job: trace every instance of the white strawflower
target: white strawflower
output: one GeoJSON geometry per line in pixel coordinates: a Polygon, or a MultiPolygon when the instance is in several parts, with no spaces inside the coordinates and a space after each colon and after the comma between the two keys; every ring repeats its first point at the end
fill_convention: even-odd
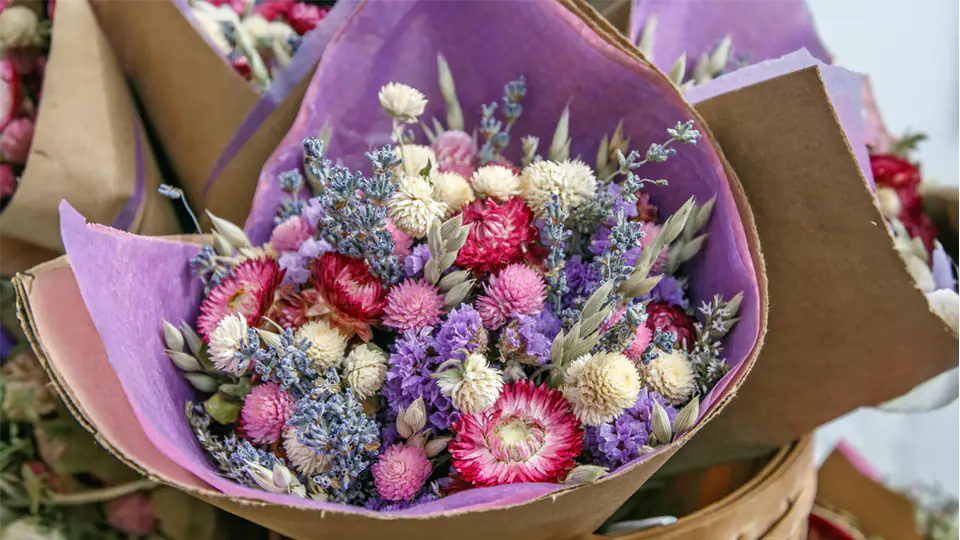
{"type": "Polygon", "coordinates": [[[668,404],[674,405],[681,404],[689,400],[695,389],[695,379],[692,365],[684,352],[678,348],[674,348],[673,352],[668,354],[660,351],[658,357],[651,359],[648,364],[638,363],[637,366],[643,385],[661,395],[668,404]]]}
{"type": "Polygon", "coordinates": [[[311,448],[304,445],[297,439],[297,429],[292,427],[286,429],[283,434],[283,446],[288,460],[293,467],[304,476],[311,477],[328,471],[331,465],[331,460],[330,456],[316,452],[311,448]]]}
{"type": "Polygon", "coordinates": [[[464,205],[469,203],[476,199],[474,192],[469,183],[464,177],[459,174],[451,172],[440,173],[436,176],[433,195],[435,199],[444,203],[448,206],[448,213],[452,213],[459,212],[464,205]]]}
{"type": "Polygon", "coordinates": [[[562,162],[542,161],[533,162],[523,170],[520,180],[520,189],[525,200],[538,217],[543,217],[546,213],[546,208],[553,195],[557,195],[563,209],[567,210],[579,206],[593,197],[595,193],[597,182],[593,171],[581,161],[568,159],[562,162]]]}
{"type": "Polygon", "coordinates": [[[489,366],[485,357],[481,354],[470,354],[460,366],[443,372],[436,375],[439,388],[442,394],[450,398],[455,408],[466,414],[473,414],[481,412],[492,406],[497,400],[503,387],[503,378],[500,371],[489,366]]]}
{"type": "Polygon", "coordinates": [[[958,333],[958,324],[960,324],[960,300],[957,293],[948,289],[940,289],[926,294],[931,311],[945,321],[948,326],[954,333],[958,333]]]}
{"type": "Polygon", "coordinates": [[[405,144],[399,146],[396,150],[397,155],[403,160],[400,166],[400,175],[413,176],[420,176],[420,171],[427,167],[428,163],[432,164],[431,169],[431,178],[437,173],[436,167],[437,161],[436,153],[431,147],[422,145],[410,144],[405,144]]]}
{"type": "Polygon", "coordinates": [[[889,219],[895,218],[900,214],[902,207],[896,191],[891,188],[882,187],[878,188],[876,193],[880,209],[883,216],[889,219]]]}
{"type": "Polygon", "coordinates": [[[373,396],[379,391],[385,380],[387,369],[387,355],[378,347],[370,345],[362,345],[353,349],[344,361],[344,372],[347,385],[353,389],[356,396],[361,401],[373,396]]]}
{"type": "Polygon", "coordinates": [[[391,82],[381,88],[378,95],[380,105],[388,115],[400,122],[407,123],[415,123],[420,115],[424,112],[427,102],[425,96],[419,91],[405,84],[391,82]]]}
{"type": "Polygon", "coordinates": [[[388,203],[388,216],[393,224],[405,233],[414,238],[422,238],[426,236],[430,225],[434,220],[445,217],[447,210],[447,204],[433,199],[433,186],[425,179],[419,176],[402,176],[398,181],[398,189],[388,203]]]}
{"type": "Polygon", "coordinates": [[[498,165],[488,165],[478,169],[472,177],[471,183],[475,192],[479,195],[494,198],[501,201],[505,201],[512,197],[520,194],[520,179],[512,170],[506,167],[498,165]]]}
{"type": "Polygon", "coordinates": [[[307,356],[313,361],[315,370],[322,374],[332,368],[338,368],[343,360],[348,341],[342,333],[324,320],[318,320],[306,324],[297,330],[295,334],[295,340],[299,342],[304,339],[310,342],[311,346],[306,352],[307,356]]]}
{"type": "Polygon", "coordinates": [[[244,317],[236,313],[223,317],[211,335],[209,342],[209,349],[212,361],[215,367],[221,371],[238,375],[242,372],[240,368],[240,361],[236,355],[241,346],[242,340],[247,337],[248,325],[244,317]]]}
{"type": "Polygon", "coordinates": [[[594,355],[586,354],[580,357],[569,366],[565,376],[564,395],[572,405],[575,414],[580,421],[587,425],[596,426],[610,421],[620,415],[624,409],[631,407],[635,404],[640,392],[640,378],[632,361],[621,353],[607,352],[594,355]]]}
{"type": "Polygon", "coordinates": [[[286,44],[291,36],[295,36],[296,33],[289,25],[279,21],[267,21],[262,15],[252,15],[242,19],[241,24],[245,32],[253,39],[257,46],[267,48],[272,47],[274,43],[286,44]]]}
{"type": "Polygon", "coordinates": [[[41,46],[44,43],[39,31],[39,20],[35,12],[30,8],[20,5],[15,5],[6,8],[0,14],[0,26],[3,30],[0,34],[0,50],[41,46]]]}

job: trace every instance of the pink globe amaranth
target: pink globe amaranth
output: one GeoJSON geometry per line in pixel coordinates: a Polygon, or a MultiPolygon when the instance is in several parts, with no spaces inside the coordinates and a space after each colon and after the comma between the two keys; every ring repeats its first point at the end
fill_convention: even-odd
{"type": "Polygon", "coordinates": [[[391,288],[388,294],[384,309],[383,324],[403,331],[413,329],[417,330],[438,324],[443,306],[443,297],[437,288],[422,280],[407,280],[391,288]]]}
{"type": "Polygon", "coordinates": [[[432,466],[422,447],[403,444],[395,444],[385,449],[371,469],[377,491],[382,499],[390,501],[404,501],[412,499],[423,486],[431,474],[432,466]]]}
{"type": "Polygon", "coordinates": [[[16,176],[11,166],[7,164],[0,165],[0,197],[6,198],[12,196],[16,190],[18,184],[16,176]]]}
{"type": "Polygon", "coordinates": [[[288,251],[297,251],[303,243],[314,235],[315,231],[303,217],[295,216],[284,221],[275,227],[272,232],[270,243],[274,250],[279,252],[288,251]]]}
{"type": "Polygon", "coordinates": [[[314,5],[301,2],[296,2],[288,12],[288,22],[291,27],[297,34],[302,36],[316,27],[319,23],[328,13],[329,9],[314,5]]]}
{"type": "Polygon", "coordinates": [[[151,535],[155,531],[156,520],[152,512],[150,497],[142,492],[129,495],[105,502],[105,509],[107,520],[111,527],[130,535],[142,536],[151,535]]]}
{"type": "Polygon", "coordinates": [[[395,244],[393,252],[396,256],[404,257],[412,254],[413,239],[394,225],[389,219],[386,219],[386,229],[390,233],[395,244]]]}
{"type": "Polygon", "coordinates": [[[485,327],[491,330],[499,329],[512,317],[540,313],[543,309],[545,294],[545,286],[542,276],[534,269],[522,264],[510,264],[496,276],[491,276],[489,281],[485,286],[485,294],[477,300],[477,310],[485,327]]]}
{"type": "Polygon", "coordinates": [[[16,112],[23,100],[20,79],[14,64],[8,57],[0,61],[0,130],[4,129],[14,118],[16,112]]]}
{"type": "Polygon", "coordinates": [[[477,162],[477,146],[471,135],[461,131],[445,131],[437,137],[432,146],[437,158],[437,166],[440,172],[451,172],[459,174],[465,178],[470,178],[474,173],[477,162]]]}
{"type": "Polygon", "coordinates": [[[28,157],[34,134],[34,122],[27,118],[17,118],[7,124],[0,136],[0,153],[7,160],[15,164],[25,164],[28,157]]]}
{"type": "Polygon", "coordinates": [[[258,444],[272,444],[279,441],[287,422],[294,413],[295,399],[283,390],[275,383],[267,383],[255,386],[247,396],[241,410],[241,420],[246,437],[258,444]]]}
{"type": "Polygon", "coordinates": [[[584,440],[583,429],[573,412],[569,403],[560,392],[545,385],[536,386],[530,380],[521,380],[505,386],[497,402],[482,413],[461,416],[452,426],[455,436],[448,446],[452,459],[452,466],[458,480],[476,487],[484,487],[524,482],[559,482],[576,465],[575,461],[582,451],[584,440]]]}

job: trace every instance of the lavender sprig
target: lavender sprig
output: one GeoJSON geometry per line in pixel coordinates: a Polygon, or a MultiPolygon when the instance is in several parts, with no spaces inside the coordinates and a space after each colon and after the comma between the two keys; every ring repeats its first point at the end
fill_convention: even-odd
{"type": "Polygon", "coordinates": [[[497,120],[494,115],[497,108],[497,103],[493,102],[488,105],[482,105],[482,112],[480,132],[485,141],[480,151],[480,164],[485,165],[498,160],[503,150],[509,145],[510,139],[509,132],[523,111],[521,103],[527,92],[526,80],[522,74],[518,79],[507,83],[504,87],[503,105],[502,110],[503,121],[497,120]]]}
{"type": "Polygon", "coordinates": [[[553,195],[547,206],[547,224],[544,230],[547,246],[550,251],[548,256],[544,261],[547,290],[547,297],[553,307],[553,313],[561,313],[563,299],[569,292],[565,270],[566,258],[566,243],[572,234],[564,225],[566,214],[557,195],[553,195]]]}
{"type": "MultiPolygon", "coordinates": [[[[296,341],[292,329],[286,329],[279,336],[280,343],[278,347],[272,346],[264,353],[260,350],[252,354],[256,357],[255,370],[264,380],[278,383],[281,389],[286,391],[296,399],[310,394],[319,375],[313,368],[313,363],[305,353],[311,346],[310,342],[306,340],[296,341]]],[[[246,354],[246,348],[240,352],[246,354]]],[[[251,341],[256,337],[251,335],[251,341]]]]}
{"type": "Polygon", "coordinates": [[[645,184],[668,185],[666,180],[653,180],[639,177],[633,171],[648,163],[660,163],[665,162],[677,152],[669,146],[675,142],[686,144],[696,144],[701,137],[701,133],[693,127],[694,121],[690,120],[686,122],[678,122],[675,127],[666,130],[670,138],[663,143],[654,143],[650,145],[642,161],[638,152],[632,150],[626,156],[618,149],[616,153],[618,161],[618,169],[601,181],[606,184],[618,175],[626,175],[627,179],[623,182],[621,194],[625,202],[636,203],[636,194],[645,184]]]}
{"type": "Polygon", "coordinates": [[[693,350],[690,354],[690,358],[695,370],[698,390],[701,395],[706,395],[713,386],[729,371],[730,367],[721,356],[722,350],[721,339],[726,336],[738,320],[737,316],[742,298],[742,292],[729,301],[724,301],[720,295],[716,295],[710,303],[704,302],[699,309],[703,317],[703,322],[695,323],[696,337],[693,350]]]}

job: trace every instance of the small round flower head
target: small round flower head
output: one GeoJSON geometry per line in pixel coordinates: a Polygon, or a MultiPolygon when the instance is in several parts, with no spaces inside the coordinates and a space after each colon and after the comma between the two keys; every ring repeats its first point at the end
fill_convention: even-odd
{"type": "Polygon", "coordinates": [[[313,236],[314,230],[305,219],[299,216],[293,216],[279,224],[273,229],[270,241],[271,248],[276,252],[291,251],[297,251],[304,242],[313,236]]]}
{"type": "Polygon", "coordinates": [[[241,421],[247,437],[256,444],[272,444],[278,441],[286,426],[286,422],[292,417],[295,407],[295,400],[275,383],[267,383],[254,386],[245,399],[241,412],[241,421]]]}
{"type": "Polygon", "coordinates": [[[433,188],[428,180],[419,176],[402,176],[399,180],[399,188],[391,198],[388,204],[388,215],[390,219],[400,230],[414,238],[422,238],[426,236],[430,225],[434,220],[441,219],[447,214],[447,204],[433,199],[433,188]]]}
{"type": "Polygon", "coordinates": [[[477,145],[472,136],[462,131],[450,130],[439,134],[432,145],[437,157],[437,167],[440,172],[454,172],[468,179],[472,175],[477,156],[477,145]]]}
{"type": "Polygon", "coordinates": [[[21,5],[8,6],[0,14],[0,22],[4,30],[3,35],[0,39],[0,48],[7,50],[37,46],[42,45],[43,41],[40,31],[39,19],[36,13],[28,7],[21,5]]]}
{"type": "Polygon", "coordinates": [[[394,249],[393,253],[398,256],[404,257],[408,256],[412,253],[413,239],[399,229],[388,219],[385,222],[386,229],[390,233],[394,243],[394,249]]]}
{"type": "Polygon", "coordinates": [[[634,405],[641,389],[640,378],[634,365],[629,359],[620,353],[607,352],[582,355],[570,365],[565,375],[565,384],[564,395],[571,404],[578,419],[586,425],[596,426],[614,419],[625,409],[634,405]]]}
{"type": "Polygon", "coordinates": [[[296,428],[288,427],[284,430],[283,437],[283,447],[290,464],[300,473],[305,476],[311,477],[325,472],[330,469],[332,461],[330,457],[324,454],[319,453],[313,449],[304,445],[299,441],[296,428]]]}
{"type": "Polygon", "coordinates": [[[567,160],[559,162],[541,160],[531,163],[524,169],[520,179],[520,189],[526,202],[538,217],[545,217],[547,206],[553,195],[558,196],[562,209],[567,211],[584,203],[595,195],[597,181],[591,169],[580,160],[567,160]]]}
{"type": "Polygon", "coordinates": [[[450,398],[455,408],[466,414],[480,413],[493,405],[496,401],[503,387],[503,379],[500,371],[489,366],[485,357],[481,354],[470,354],[460,366],[437,374],[437,380],[441,393],[450,398]]]}
{"type": "Polygon", "coordinates": [[[513,264],[508,266],[496,276],[492,276],[485,286],[485,294],[477,300],[477,310],[480,314],[485,327],[491,330],[496,330],[503,326],[510,318],[522,315],[532,315],[542,311],[545,297],[545,284],[540,274],[534,269],[522,264],[513,264]]]}
{"type": "Polygon", "coordinates": [[[282,279],[278,261],[268,256],[245,260],[235,267],[230,275],[213,288],[204,300],[200,308],[201,313],[197,321],[197,330],[207,340],[224,316],[231,314],[239,314],[246,319],[248,326],[256,326],[269,307],[273,304],[276,291],[282,279]]]}
{"type": "Polygon", "coordinates": [[[306,353],[314,364],[314,369],[319,373],[324,373],[331,368],[338,368],[343,360],[348,340],[339,330],[333,327],[326,320],[317,320],[304,325],[295,332],[295,341],[305,340],[309,341],[311,345],[306,353]]]}
{"type": "Polygon", "coordinates": [[[686,402],[692,395],[695,389],[695,380],[693,368],[685,353],[679,348],[674,348],[673,352],[669,354],[658,350],[658,356],[652,359],[646,364],[638,363],[637,367],[644,386],[661,395],[668,404],[677,405],[686,402]]]}
{"type": "Polygon", "coordinates": [[[218,370],[236,375],[242,374],[239,366],[240,362],[236,354],[240,349],[242,341],[247,337],[248,329],[247,321],[238,314],[232,314],[223,318],[212,333],[209,342],[209,349],[212,362],[218,370]]]}
{"type": "Polygon", "coordinates": [[[387,356],[382,350],[375,346],[367,344],[359,346],[353,349],[344,361],[344,373],[347,384],[353,389],[358,400],[364,400],[377,394],[384,383],[387,369],[387,356]]]}
{"type": "Polygon", "coordinates": [[[435,325],[439,322],[443,304],[443,298],[436,287],[422,280],[407,280],[391,288],[389,293],[384,311],[383,324],[400,330],[417,329],[435,325]]]}
{"type": "Polygon", "coordinates": [[[512,170],[506,167],[498,165],[487,165],[477,170],[471,178],[471,183],[475,192],[479,195],[493,198],[502,201],[506,201],[512,197],[520,194],[520,179],[512,170]]]}
{"type": "Polygon", "coordinates": [[[29,155],[30,150],[34,135],[34,121],[29,118],[17,118],[7,124],[0,135],[0,153],[6,161],[16,164],[25,164],[29,155]]]}
{"type": "Polygon", "coordinates": [[[407,85],[401,83],[391,82],[381,88],[378,94],[379,104],[389,116],[402,123],[415,123],[418,117],[422,115],[428,102],[421,92],[407,85]]]}
{"type": "Polygon", "coordinates": [[[395,153],[403,160],[400,166],[400,172],[402,176],[421,176],[420,172],[430,164],[431,166],[431,177],[436,173],[437,156],[432,148],[424,145],[409,144],[399,145],[395,153]]]}
{"type": "Polygon", "coordinates": [[[652,340],[653,333],[645,324],[640,324],[635,331],[634,337],[628,349],[624,351],[624,355],[632,361],[637,362],[641,360],[642,355],[652,340]]]}
{"type": "Polygon", "coordinates": [[[464,205],[473,201],[476,197],[468,181],[462,175],[452,172],[442,172],[437,175],[435,181],[434,193],[433,194],[435,199],[446,204],[450,213],[459,212],[464,205]]]}
{"type": "Polygon", "coordinates": [[[382,499],[392,501],[411,500],[421,489],[432,472],[432,466],[422,447],[406,444],[395,444],[385,449],[371,469],[377,490],[382,499]]]}

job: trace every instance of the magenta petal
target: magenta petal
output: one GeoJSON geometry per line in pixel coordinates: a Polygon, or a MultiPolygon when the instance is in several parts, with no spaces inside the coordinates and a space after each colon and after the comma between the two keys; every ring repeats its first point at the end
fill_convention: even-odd
{"type": "Polygon", "coordinates": [[[731,35],[734,55],[744,55],[750,64],[778,57],[804,47],[817,59],[829,63],[832,59],[818,36],[809,8],[804,0],[633,0],[629,36],[635,43],[651,15],[657,17],[652,60],[661,69],[668,70],[683,53],[687,53],[687,65],[690,70],[698,57],[713,50],[725,36],[731,35]]]}

